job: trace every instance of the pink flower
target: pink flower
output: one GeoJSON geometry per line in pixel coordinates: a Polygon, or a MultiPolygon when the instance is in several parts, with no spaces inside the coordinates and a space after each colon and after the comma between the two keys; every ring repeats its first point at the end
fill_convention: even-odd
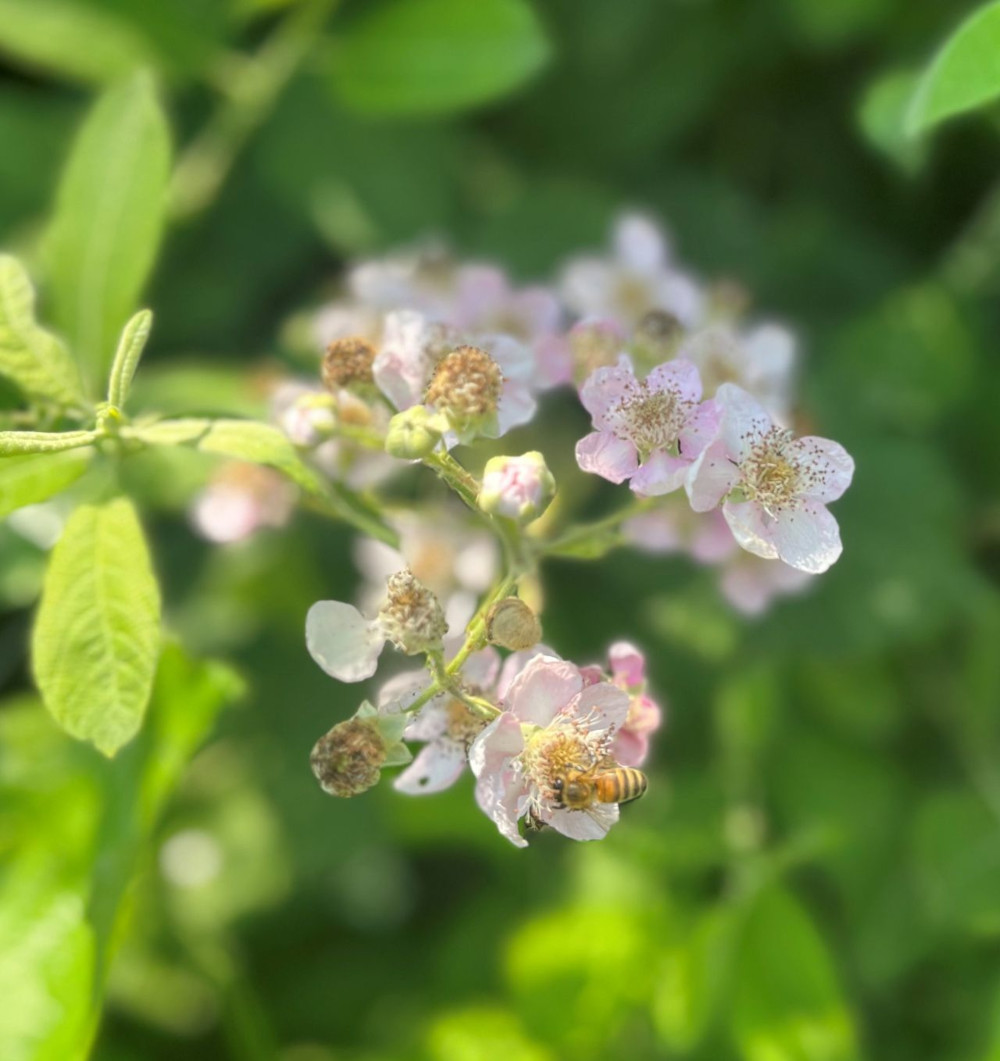
{"type": "Polygon", "coordinates": [[[263,466],[232,462],[220,466],[207,486],[195,499],[190,511],[190,520],[196,531],[207,540],[221,544],[238,542],[249,537],[261,527],[281,527],[288,521],[295,505],[296,488],[279,472],[263,466]]]}
{"type": "Polygon", "coordinates": [[[799,570],[815,574],[827,570],[843,551],[838,526],[824,503],[838,499],[850,484],[855,466],[852,459],[838,442],[812,436],[795,439],[791,432],[776,426],[761,405],[743,389],[729,383],[720,386],[716,399],[721,415],[718,438],[705,448],[691,468],[686,487],[694,511],[707,511],[722,503],[722,512],[740,547],[766,559],[778,559],[799,570]]]}
{"type": "Polygon", "coordinates": [[[610,757],[617,729],[626,721],[630,697],[620,689],[606,682],[585,686],[579,667],[547,656],[536,656],[513,681],[504,700],[505,711],[476,738],[469,752],[470,765],[477,779],[476,795],[480,808],[493,819],[502,835],[518,846],[527,846],[518,829],[518,820],[527,817],[535,824],[547,824],[574,840],[601,839],[618,818],[618,804],[596,803],[585,809],[570,809],[562,805],[557,791],[568,772],[594,769],[610,757]]]}
{"type": "Polygon", "coordinates": [[[643,382],[637,381],[629,358],[622,354],[616,366],[597,369],[584,384],[579,396],[597,429],[576,444],[576,458],[581,469],[597,474],[617,484],[629,478],[632,490],[644,495],[659,495],[678,489],[684,483],[689,467],[713,437],[717,427],[717,414],[712,402],[700,402],[702,390],[697,368],[688,361],[675,360],[654,368],[643,382]]]}
{"type": "MultiPolygon", "coordinates": [[[[403,735],[406,740],[424,742],[424,746],[407,769],[394,780],[394,788],[409,795],[432,794],[450,787],[463,774],[471,744],[488,724],[488,720],[476,714],[458,698],[444,691],[427,702],[407,725],[403,735]]],[[[512,654],[503,663],[495,649],[488,647],[470,656],[462,668],[462,684],[467,693],[493,701],[501,701],[513,679],[533,657],[549,651],[539,646],[531,650],[512,654]]],[[[427,671],[417,671],[396,676],[383,686],[378,699],[380,713],[390,715],[403,711],[428,685],[427,671]]]]}
{"type": "Polygon", "coordinates": [[[672,313],[685,327],[694,326],[704,315],[704,295],[694,280],[672,267],[669,261],[669,249],[664,235],[652,221],[637,215],[626,215],[617,222],[613,236],[613,254],[610,259],[582,258],[569,262],[562,277],[561,290],[566,304],[580,316],[610,317],[632,327],[647,313],[656,310],[672,313]]]}
{"type": "Polygon", "coordinates": [[[732,606],[745,615],[753,617],[762,615],[777,597],[801,593],[807,588],[815,576],[787,565],[778,560],[767,560],[746,552],[740,552],[725,564],[720,573],[719,584],[722,594],[732,606]]]}
{"type": "Polygon", "coordinates": [[[485,512],[524,522],[531,522],[544,512],[555,494],[555,482],[542,454],[537,451],[530,451],[520,456],[502,456],[491,458],[485,465],[478,500],[479,507],[485,512]]]}
{"type": "MultiPolygon", "coordinates": [[[[629,706],[625,721],[617,733],[611,755],[620,764],[634,767],[642,765],[648,754],[650,737],[662,724],[662,711],[660,705],[647,695],[647,684],[645,670],[645,655],[629,642],[619,641],[609,648],[609,664],[612,683],[629,695],[629,706]]],[[[581,668],[585,683],[589,685],[606,680],[605,672],[598,666],[581,668]]]]}

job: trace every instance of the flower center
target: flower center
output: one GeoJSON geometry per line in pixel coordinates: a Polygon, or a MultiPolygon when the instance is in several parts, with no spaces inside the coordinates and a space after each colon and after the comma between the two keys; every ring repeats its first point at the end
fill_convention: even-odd
{"type": "Polygon", "coordinates": [[[675,444],[688,416],[693,403],[683,400],[675,390],[652,390],[646,382],[641,382],[623,398],[611,412],[614,433],[620,438],[634,443],[639,450],[646,453],[669,448],[675,444]]]}
{"type": "Polygon", "coordinates": [[[535,728],[526,738],[526,747],[519,758],[521,769],[540,791],[542,798],[554,801],[558,799],[554,786],[557,779],[564,778],[568,772],[580,772],[592,769],[608,757],[613,735],[611,730],[592,732],[588,730],[586,718],[558,718],[546,728],[535,728]]]}
{"type": "Polygon", "coordinates": [[[792,438],[792,433],[786,429],[772,427],[754,447],[748,457],[742,462],[740,487],[749,500],[758,501],[770,515],[794,502],[800,490],[802,469],[797,459],[787,457],[787,447],[792,438]]]}

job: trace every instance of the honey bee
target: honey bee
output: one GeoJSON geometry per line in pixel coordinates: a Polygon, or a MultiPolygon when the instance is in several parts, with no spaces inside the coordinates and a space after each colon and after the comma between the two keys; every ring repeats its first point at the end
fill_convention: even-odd
{"type": "Polygon", "coordinates": [[[570,770],[552,780],[552,788],[558,806],[575,810],[586,810],[597,804],[625,803],[640,798],[647,789],[647,778],[643,772],[635,768],[617,766],[605,769],[598,765],[585,770],[570,770]]]}

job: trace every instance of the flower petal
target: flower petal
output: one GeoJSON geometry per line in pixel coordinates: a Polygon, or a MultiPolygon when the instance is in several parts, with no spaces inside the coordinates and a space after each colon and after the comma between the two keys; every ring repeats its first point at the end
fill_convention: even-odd
{"type": "Polygon", "coordinates": [[[613,241],[615,256],[619,263],[629,269],[642,273],[649,273],[661,267],[667,258],[668,249],[664,235],[656,224],[646,217],[634,213],[622,217],[616,224],[613,235],[613,241]]]}
{"type": "Polygon", "coordinates": [[[647,386],[652,390],[660,392],[668,391],[677,395],[684,401],[699,402],[702,396],[702,383],[696,364],[681,357],[652,368],[646,379],[647,386]]]}
{"type": "Polygon", "coordinates": [[[772,425],[771,417],[755,398],[743,389],[731,383],[722,383],[714,398],[721,410],[720,433],[730,456],[741,462],[750,452],[757,441],[765,435],[772,425]]]}
{"type": "Polygon", "coordinates": [[[612,427],[609,412],[619,406],[624,399],[638,392],[639,386],[627,355],[621,355],[615,365],[605,366],[595,369],[585,381],[580,390],[580,400],[584,407],[592,416],[594,426],[599,429],[612,427]]]}
{"type": "Polygon", "coordinates": [[[600,731],[613,728],[620,728],[625,722],[628,715],[630,699],[627,693],[616,685],[606,682],[601,682],[584,688],[573,708],[573,714],[582,717],[587,717],[591,719],[590,731],[600,731]]]}
{"type": "Polygon", "coordinates": [[[793,441],[788,448],[788,456],[794,459],[801,469],[799,496],[813,501],[825,503],[835,500],[841,496],[851,483],[855,467],[854,462],[843,446],[834,441],[816,436],[805,436],[793,441]]]}
{"type": "Polygon", "coordinates": [[[642,463],[631,479],[630,488],[638,494],[645,496],[659,496],[675,491],[684,485],[691,465],[690,461],[659,451],[654,453],[642,463]]]}
{"type": "Polygon", "coordinates": [[[612,750],[612,757],[623,766],[637,767],[642,765],[648,755],[649,743],[649,735],[645,733],[640,733],[624,728],[617,733],[612,750]]]}
{"type": "Polygon", "coordinates": [[[457,741],[442,739],[427,744],[408,767],[394,780],[393,785],[398,791],[415,795],[439,792],[451,786],[463,772],[467,760],[465,747],[457,741]]]}
{"type": "Polygon", "coordinates": [[[594,432],[581,439],[576,445],[575,451],[577,462],[581,470],[598,475],[614,483],[620,483],[634,474],[638,468],[638,455],[635,445],[628,441],[622,440],[607,432],[594,432]]]}
{"type": "Polygon", "coordinates": [[[696,512],[706,512],[715,508],[735,485],[739,475],[738,469],[729,457],[725,443],[720,440],[709,445],[699,456],[690,467],[685,486],[692,509],[696,512]]]}
{"type": "Polygon", "coordinates": [[[721,409],[715,401],[711,399],[699,404],[685,424],[678,437],[680,455],[688,461],[693,461],[710,444],[718,437],[721,418],[721,409]]]}
{"type": "Polygon", "coordinates": [[[636,646],[626,641],[618,641],[610,646],[608,654],[612,675],[616,682],[620,682],[627,687],[637,687],[645,681],[645,656],[636,646]]]}
{"type": "Polygon", "coordinates": [[[468,756],[471,769],[477,778],[491,774],[500,774],[506,767],[507,762],[523,750],[524,742],[520,725],[517,719],[505,712],[488,725],[476,738],[470,747],[468,756]]]}
{"type": "Polygon", "coordinates": [[[784,510],[777,515],[771,534],[777,556],[792,568],[812,574],[818,574],[827,570],[841,555],[842,549],[839,527],[835,518],[823,505],[815,502],[804,502],[797,507],[784,510]]]}
{"type": "Polygon", "coordinates": [[[326,673],[344,682],[358,682],[375,673],[379,656],[385,644],[385,638],[377,622],[366,620],[356,608],[341,601],[319,601],[309,609],[306,622],[306,641],[309,652],[326,673]]]}
{"type": "Polygon", "coordinates": [[[374,360],[372,368],[375,383],[398,409],[405,410],[421,400],[432,366],[426,350],[426,320],[421,314],[411,311],[401,311],[388,314],[385,320],[385,330],[382,345],[374,360]]]}
{"type": "Polygon", "coordinates": [[[756,502],[742,502],[736,503],[727,501],[723,505],[723,514],[738,544],[749,552],[767,559],[774,559],[778,557],[778,550],[773,540],[774,532],[774,522],[756,502]]]}
{"type": "Polygon", "coordinates": [[[477,781],[475,791],[478,805],[496,824],[499,832],[514,845],[520,847],[527,847],[527,841],[519,834],[517,822],[522,812],[523,790],[520,779],[509,770],[500,775],[487,775],[477,781]]]}
{"type": "Polygon", "coordinates": [[[582,841],[603,839],[613,824],[619,820],[619,808],[617,804],[598,804],[586,810],[574,810],[558,808],[542,812],[541,816],[549,825],[568,838],[582,841]]]}
{"type": "Polygon", "coordinates": [[[584,687],[578,668],[572,663],[545,656],[538,656],[531,660],[511,684],[505,699],[505,707],[518,722],[533,723],[540,726],[547,726],[558,712],[568,704],[584,687]]]}
{"type": "Polygon", "coordinates": [[[537,409],[537,403],[528,385],[516,379],[506,379],[500,395],[497,412],[497,438],[514,428],[530,422],[537,409]]]}

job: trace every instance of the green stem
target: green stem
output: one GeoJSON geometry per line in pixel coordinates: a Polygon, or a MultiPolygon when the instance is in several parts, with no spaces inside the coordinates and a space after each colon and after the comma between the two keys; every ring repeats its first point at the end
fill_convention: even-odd
{"type": "Polygon", "coordinates": [[[480,515],[484,515],[479,508],[477,502],[480,486],[479,481],[448,453],[435,451],[423,460],[425,464],[435,470],[438,475],[460,498],[470,509],[480,515]]]}
{"type": "Polygon", "coordinates": [[[625,521],[650,510],[656,504],[657,498],[637,498],[629,504],[603,518],[575,528],[551,540],[537,543],[536,552],[539,557],[555,554],[570,548],[582,545],[618,529],[625,521]]]}
{"type": "Polygon", "coordinates": [[[226,71],[226,95],[201,131],[181,154],[173,176],[170,192],[171,213],[175,219],[189,218],[205,209],[214,200],[246,143],[271,112],[281,92],[309,53],[336,0],[313,0],[299,5],[280,24],[256,55],[226,71]]]}

